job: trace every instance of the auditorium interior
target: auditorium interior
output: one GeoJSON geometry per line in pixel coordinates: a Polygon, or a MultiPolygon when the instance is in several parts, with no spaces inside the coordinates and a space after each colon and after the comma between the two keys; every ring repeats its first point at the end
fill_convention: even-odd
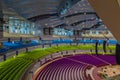
{"type": "Polygon", "coordinates": [[[0,80],[120,80],[120,21],[120,0],[0,0],[0,80]]]}

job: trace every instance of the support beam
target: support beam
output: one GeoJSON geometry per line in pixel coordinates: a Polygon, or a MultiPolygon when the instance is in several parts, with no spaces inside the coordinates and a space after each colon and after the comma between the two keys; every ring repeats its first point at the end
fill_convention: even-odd
{"type": "Polygon", "coordinates": [[[80,1],[82,0],[62,0],[58,10],[59,15],[62,15],[66,13],[69,8],[70,8],[75,4],[80,1]]]}

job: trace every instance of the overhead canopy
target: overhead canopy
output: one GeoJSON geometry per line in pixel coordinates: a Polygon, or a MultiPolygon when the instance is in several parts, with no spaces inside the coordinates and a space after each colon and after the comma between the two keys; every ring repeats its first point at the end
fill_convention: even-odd
{"type": "Polygon", "coordinates": [[[30,18],[35,16],[47,14],[52,14],[57,13],[58,10],[57,10],[60,4],[61,0],[4,0],[4,1],[8,6],[13,8],[14,9],[20,14],[24,17],[26,18],[30,18]]]}
{"type": "Polygon", "coordinates": [[[74,5],[68,9],[66,13],[61,15],[57,14],[59,13],[59,9],[62,5],[60,4],[65,1],[62,0],[3,0],[5,4],[9,7],[13,9],[19,14],[25,18],[32,21],[37,22],[35,23],[39,24],[44,27],[58,27],[56,26],[60,27],[59,25],[65,24],[65,28],[66,27],[70,29],[79,29],[77,30],[88,27],[89,28],[94,25],[101,21],[94,11],[90,5],[87,0],[76,0],[80,2],[78,2],[74,5]]]}

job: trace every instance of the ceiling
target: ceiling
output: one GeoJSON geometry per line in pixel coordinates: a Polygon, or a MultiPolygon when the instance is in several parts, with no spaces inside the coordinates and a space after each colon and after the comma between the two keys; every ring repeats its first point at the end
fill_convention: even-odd
{"type": "MultiPolygon", "coordinates": [[[[81,30],[83,28],[90,28],[99,22],[101,22],[101,21],[95,12],[90,5],[87,0],[80,0],[77,4],[73,5],[70,9],[69,8],[65,14],[59,16],[58,14],[58,10],[62,1],[63,0],[4,0],[5,4],[7,4],[7,6],[13,8],[14,10],[25,18],[33,21],[39,26],[46,27],[62,27],[58,25],[66,24],[64,26],[64,27],[70,29],[74,29],[81,30]]],[[[102,25],[104,24],[100,25],[98,26],[104,26],[102,25]]]]}
{"type": "Polygon", "coordinates": [[[4,0],[4,1],[7,5],[8,6],[14,9],[16,10],[14,11],[16,11],[24,17],[27,18],[29,18],[40,15],[49,14],[57,13],[58,8],[62,0],[4,0]]]}

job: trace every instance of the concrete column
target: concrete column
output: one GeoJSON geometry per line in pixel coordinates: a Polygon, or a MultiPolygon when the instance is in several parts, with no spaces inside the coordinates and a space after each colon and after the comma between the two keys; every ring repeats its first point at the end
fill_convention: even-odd
{"type": "Polygon", "coordinates": [[[0,38],[3,37],[3,19],[2,6],[2,0],[0,0],[0,38]]]}
{"type": "Polygon", "coordinates": [[[116,44],[116,61],[120,66],[120,45],[118,44],[116,44]]]}

